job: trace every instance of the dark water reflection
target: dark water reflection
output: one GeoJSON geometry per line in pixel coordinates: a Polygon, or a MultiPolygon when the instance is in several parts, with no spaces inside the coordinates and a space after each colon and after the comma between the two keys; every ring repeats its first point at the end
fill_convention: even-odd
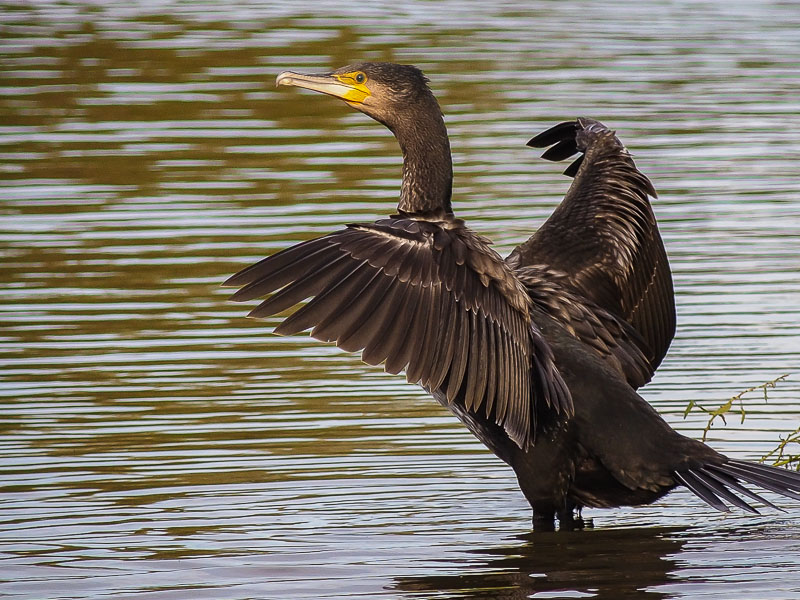
{"type": "Polygon", "coordinates": [[[800,194],[799,13],[791,2],[462,2],[338,3],[230,2],[223,4],[168,2],[0,2],[0,450],[0,595],[12,598],[119,598],[524,597],[635,597],[800,598],[800,509],[757,518],[714,514],[680,491],[653,507],[595,512],[594,531],[528,538],[530,514],[511,474],[421,392],[306,337],[275,338],[265,324],[248,321],[217,284],[238,268],[288,244],[392,210],[401,165],[394,139],[380,127],[330,99],[273,87],[275,74],[285,68],[324,69],[362,58],[414,62],[426,70],[447,114],[456,170],[456,210],[505,254],[546,218],[568,184],[557,169],[523,146],[536,131],[564,118],[590,114],[615,126],[661,194],[655,206],[674,269],[679,312],[677,340],[646,395],[674,426],[697,436],[705,419],[680,417],[689,399],[712,404],[784,373],[794,373],[763,402],[753,397],[746,422],[711,434],[716,448],[755,459],[798,424],[800,389],[800,194]]]}
{"type": "Polygon", "coordinates": [[[546,534],[529,534],[518,536],[512,544],[466,552],[478,558],[468,567],[454,565],[449,573],[398,578],[395,589],[411,596],[462,599],[495,598],[512,600],[526,598],[587,598],[608,599],[647,598],[763,597],[794,597],[800,589],[800,576],[796,572],[800,539],[796,532],[787,535],[786,528],[767,525],[749,527],[745,530],[718,528],[705,534],[695,529],[652,526],[645,528],[615,529],[546,534]],[[777,568],[785,572],[779,580],[772,579],[767,572],[777,568]]]}
{"type": "Polygon", "coordinates": [[[668,597],[662,587],[679,579],[677,557],[684,545],[681,535],[687,530],[654,526],[646,528],[619,529],[522,535],[516,538],[516,543],[504,546],[468,551],[478,557],[492,557],[481,564],[455,573],[399,578],[396,589],[405,592],[426,592],[447,598],[493,598],[513,600],[525,598],[586,597],[605,599],[637,598],[647,591],[652,598],[668,597]]]}

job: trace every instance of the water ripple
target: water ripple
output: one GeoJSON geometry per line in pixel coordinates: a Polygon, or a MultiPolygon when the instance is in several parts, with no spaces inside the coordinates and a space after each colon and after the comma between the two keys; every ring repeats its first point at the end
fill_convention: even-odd
{"type": "Polygon", "coordinates": [[[251,322],[217,285],[238,268],[288,245],[392,210],[400,171],[399,151],[389,133],[331,99],[274,87],[275,74],[285,68],[321,70],[363,58],[413,62],[425,69],[446,113],[455,162],[455,205],[460,215],[507,253],[545,219],[569,185],[557,166],[540,160],[524,142],[557,120],[586,114],[612,123],[660,191],[655,206],[674,269],[679,316],[678,337],[646,396],[679,429],[697,437],[706,423],[702,414],[681,418],[688,401],[717,404],[744,389],[792,372],[767,398],[747,396],[748,419],[710,432],[714,446],[738,456],[758,457],[798,425],[800,345],[800,203],[800,182],[796,179],[800,16],[791,4],[726,2],[490,3],[480,2],[320,3],[304,8],[290,2],[193,3],[171,0],[161,3],[1,3],[0,245],[3,298],[0,308],[0,395],[3,399],[0,594],[10,598],[362,598],[661,597],[788,598],[800,588],[800,533],[795,516],[714,515],[681,491],[650,507],[593,512],[595,531],[530,537],[529,511],[510,470],[491,456],[423,392],[303,335],[277,339],[268,332],[279,321],[251,322]]]}

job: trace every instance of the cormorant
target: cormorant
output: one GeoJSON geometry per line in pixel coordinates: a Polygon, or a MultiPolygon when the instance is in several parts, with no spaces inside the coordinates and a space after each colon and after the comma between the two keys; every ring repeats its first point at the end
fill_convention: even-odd
{"type": "Polygon", "coordinates": [[[275,82],[333,95],[391,129],[403,152],[402,184],[396,213],[373,223],[355,223],[333,233],[292,246],[237,273],[225,285],[243,286],[232,298],[241,302],[276,292],[249,313],[253,317],[271,316],[311,298],[274,330],[288,336],[312,327],[311,336],[363,354],[361,359],[394,374],[404,370],[408,381],[420,385],[453,412],[489,449],[514,469],[523,492],[533,509],[534,528],[551,528],[557,515],[563,527],[572,523],[574,508],[650,504],[681,484],[716,509],[728,511],[725,502],[756,513],[740,494],[772,507],[769,501],[742,485],[742,481],[800,500],[800,473],[732,459],[674,431],[635,390],[648,381],[664,356],[674,334],[675,314],[670,270],[648,198],[656,193],[613,132],[591,118],[561,123],[530,140],[529,145],[551,148],[542,156],[555,161],[581,154],[564,173],[575,178],[564,200],[542,227],[504,261],[483,238],[454,216],[451,205],[452,167],[449,143],[442,112],[421,71],[414,66],[369,62],[347,66],[323,75],[282,72],[275,82]]]}

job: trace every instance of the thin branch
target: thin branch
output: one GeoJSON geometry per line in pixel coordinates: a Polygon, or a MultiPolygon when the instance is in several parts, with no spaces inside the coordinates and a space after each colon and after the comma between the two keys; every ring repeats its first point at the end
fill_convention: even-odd
{"type": "Polygon", "coordinates": [[[784,374],[768,382],[752,387],[740,392],[732,397],[717,408],[712,410],[704,407],[694,401],[691,400],[684,411],[684,419],[689,415],[694,407],[709,415],[709,419],[703,431],[702,437],[702,441],[705,442],[714,422],[717,418],[721,419],[724,425],[727,425],[726,415],[732,410],[734,403],[738,402],[741,419],[740,422],[744,423],[746,416],[746,411],[744,406],[743,397],[747,394],[757,390],[762,389],[765,403],[768,402],[767,390],[770,388],[775,388],[778,382],[785,380],[790,374],[784,374]]]}
{"type": "Polygon", "coordinates": [[[799,427],[785,437],[781,437],[778,446],[762,457],[758,462],[765,462],[771,459],[773,466],[793,466],[796,470],[800,470],[800,452],[797,454],[791,454],[787,451],[787,447],[791,444],[796,444],[800,447],[800,427],[799,427]]]}

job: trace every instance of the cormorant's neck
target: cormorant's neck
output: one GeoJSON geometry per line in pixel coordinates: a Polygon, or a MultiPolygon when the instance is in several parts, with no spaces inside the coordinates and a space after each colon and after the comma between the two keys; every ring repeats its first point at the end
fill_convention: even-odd
{"type": "Polygon", "coordinates": [[[430,96],[432,106],[422,107],[428,110],[416,111],[413,118],[400,119],[390,127],[396,136],[403,154],[403,166],[402,183],[398,210],[408,213],[442,211],[451,214],[451,199],[453,174],[451,154],[447,132],[441,112],[435,99],[430,96]]]}

